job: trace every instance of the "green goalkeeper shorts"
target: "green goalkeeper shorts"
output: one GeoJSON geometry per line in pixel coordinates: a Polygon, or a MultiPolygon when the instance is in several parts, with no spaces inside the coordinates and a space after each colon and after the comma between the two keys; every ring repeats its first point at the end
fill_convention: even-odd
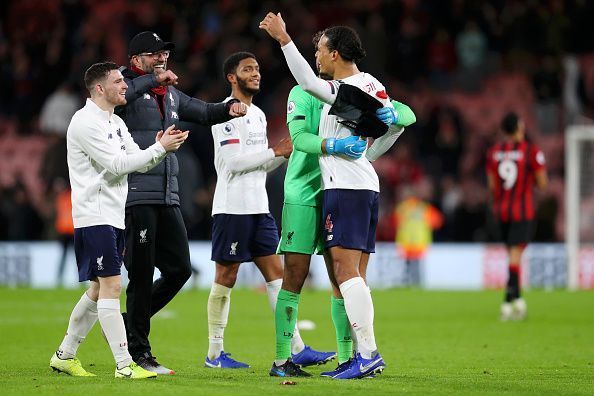
{"type": "Polygon", "coordinates": [[[322,254],[324,250],[323,236],[321,230],[321,208],[314,206],[297,205],[284,203],[282,214],[282,226],[280,243],[276,254],[290,253],[313,254],[322,254]]]}

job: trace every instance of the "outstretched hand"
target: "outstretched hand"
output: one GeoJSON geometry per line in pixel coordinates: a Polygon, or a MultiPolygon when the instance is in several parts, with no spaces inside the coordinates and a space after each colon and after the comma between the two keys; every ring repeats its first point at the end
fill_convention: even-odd
{"type": "Polygon", "coordinates": [[[286,30],[286,25],[280,13],[276,14],[269,12],[265,17],[259,24],[259,28],[266,31],[271,37],[279,42],[283,46],[291,42],[291,38],[288,34],[286,30]]]}

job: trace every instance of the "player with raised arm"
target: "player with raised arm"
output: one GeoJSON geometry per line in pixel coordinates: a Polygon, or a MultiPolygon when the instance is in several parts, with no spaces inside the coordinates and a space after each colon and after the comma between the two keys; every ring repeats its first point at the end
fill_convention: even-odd
{"type": "MultiPolygon", "coordinates": [[[[209,349],[204,363],[207,368],[245,368],[250,366],[232,358],[224,351],[223,340],[229,312],[231,291],[235,283],[240,263],[254,261],[266,281],[266,289],[271,309],[275,309],[283,275],[280,258],[276,253],[278,242],[278,231],[274,220],[269,211],[267,194],[265,185],[267,173],[282,164],[292,151],[291,139],[284,139],[272,148],[268,148],[266,115],[252,101],[260,88],[260,74],[258,62],[253,54],[246,52],[239,52],[231,55],[224,61],[223,72],[232,89],[230,99],[237,99],[249,107],[245,116],[212,127],[215,150],[215,167],[218,175],[213,204],[213,234],[212,259],[216,264],[215,277],[208,300],[209,349]]],[[[294,332],[291,349],[295,357],[315,363],[326,360],[335,354],[331,352],[317,352],[306,346],[297,331],[294,332]]]]}
{"type": "Polygon", "coordinates": [[[487,168],[488,186],[493,198],[493,211],[499,225],[500,235],[507,248],[509,261],[508,270],[508,280],[500,313],[503,321],[524,319],[527,313],[527,306],[525,301],[521,296],[520,270],[522,253],[533,236],[535,209],[533,199],[533,190],[535,185],[541,190],[545,190],[547,185],[547,178],[544,154],[536,145],[525,138],[525,124],[515,113],[509,113],[503,118],[501,128],[507,137],[490,148],[487,155],[487,168]]]}
{"type": "Polygon", "coordinates": [[[338,379],[361,378],[383,370],[386,365],[377,349],[373,328],[373,304],[370,291],[359,271],[361,265],[365,266],[375,248],[375,230],[377,225],[379,180],[369,160],[374,160],[392,146],[404,128],[396,125],[397,115],[394,111],[382,84],[370,75],[359,71],[355,62],[365,55],[358,36],[354,30],[341,26],[329,28],[323,31],[317,44],[316,59],[320,75],[327,74],[336,80],[328,81],[318,78],[298,51],[287,32],[281,16],[269,13],[259,25],[281,44],[285,58],[293,75],[302,88],[326,103],[322,111],[319,132],[323,138],[343,138],[356,134],[377,137],[372,147],[365,151],[365,158],[355,159],[341,156],[321,155],[319,161],[322,175],[324,236],[333,264],[333,272],[344,300],[345,308],[351,325],[354,329],[359,351],[347,367],[331,376],[338,379]],[[383,130],[375,124],[376,114],[385,121],[383,130]],[[369,109],[376,109],[371,117],[369,109]]]}
{"type": "MultiPolygon", "coordinates": [[[[285,194],[282,221],[281,240],[277,252],[284,254],[284,272],[282,288],[279,293],[275,317],[276,335],[276,357],[269,374],[277,376],[299,376],[302,372],[293,365],[308,366],[298,359],[291,359],[291,346],[292,331],[297,321],[301,289],[308,274],[312,254],[324,252],[324,243],[320,227],[322,201],[321,178],[318,155],[329,154],[326,147],[334,147],[333,155],[345,155],[355,159],[361,157],[368,142],[356,136],[349,136],[340,140],[325,139],[318,135],[319,122],[323,103],[296,85],[290,92],[287,105],[287,123],[293,143],[294,150],[290,157],[285,178],[284,189],[285,194]]],[[[333,290],[331,301],[331,314],[336,333],[338,362],[340,368],[348,367],[353,351],[351,336],[351,329],[344,306],[344,301],[333,275],[331,260],[328,255],[324,255],[333,290]]],[[[404,126],[414,123],[416,119],[409,107],[396,101],[391,101],[399,115],[398,124],[404,126]]],[[[366,268],[360,267],[359,270],[364,280],[366,268]]],[[[321,374],[332,376],[334,371],[321,374]]],[[[317,43],[318,35],[313,42],[317,43]]]]}
{"type": "Polygon", "coordinates": [[[90,281],[90,286],[73,309],[66,334],[56,353],[51,357],[50,368],[74,376],[95,376],[83,368],[76,356],[77,349],[98,319],[116,362],[115,377],[138,379],[156,377],[155,373],[146,370],[134,363],[128,351],[126,334],[123,319],[120,313],[121,268],[124,251],[124,227],[125,205],[128,188],[127,175],[132,172],[147,172],[164,159],[167,153],[177,150],[187,137],[189,133],[175,130],[173,126],[157,134],[155,143],[143,150],[133,141],[123,120],[113,113],[115,107],[126,103],[125,95],[127,86],[117,64],[106,62],[92,65],[85,73],[85,84],[90,93],[85,106],[74,114],[67,131],[67,159],[72,192],[72,214],[75,231],[74,235],[75,251],[80,281],[90,281]]]}

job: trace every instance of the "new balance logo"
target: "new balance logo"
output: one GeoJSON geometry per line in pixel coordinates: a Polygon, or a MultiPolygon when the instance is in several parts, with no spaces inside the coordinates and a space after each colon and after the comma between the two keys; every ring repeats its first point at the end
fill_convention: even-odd
{"type": "Polygon", "coordinates": [[[237,250],[238,241],[231,243],[230,250],[230,255],[235,255],[237,254],[236,250],[237,250]]]}
{"type": "Polygon", "coordinates": [[[144,229],[140,231],[139,236],[140,236],[139,243],[143,244],[148,242],[146,235],[147,233],[147,229],[144,229]]]}
{"type": "Polygon", "coordinates": [[[102,261],[103,260],[103,256],[101,256],[96,259],[97,267],[98,270],[101,271],[104,269],[102,261]]]}
{"type": "Polygon", "coordinates": [[[146,92],[143,96],[144,99],[150,100],[151,98],[151,96],[147,93],[146,92]]]}

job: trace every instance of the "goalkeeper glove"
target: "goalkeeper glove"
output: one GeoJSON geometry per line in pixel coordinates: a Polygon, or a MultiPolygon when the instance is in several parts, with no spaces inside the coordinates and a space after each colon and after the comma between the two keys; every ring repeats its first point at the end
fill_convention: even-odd
{"type": "Polygon", "coordinates": [[[339,139],[335,138],[327,138],[325,141],[325,152],[332,155],[337,154],[343,154],[352,159],[357,159],[361,157],[366,148],[367,142],[366,140],[362,140],[359,136],[348,136],[348,137],[339,139]]]}
{"type": "Polygon", "coordinates": [[[390,126],[397,123],[398,119],[398,114],[393,108],[389,107],[383,107],[381,108],[376,110],[376,116],[383,122],[387,125],[390,126]]]}

